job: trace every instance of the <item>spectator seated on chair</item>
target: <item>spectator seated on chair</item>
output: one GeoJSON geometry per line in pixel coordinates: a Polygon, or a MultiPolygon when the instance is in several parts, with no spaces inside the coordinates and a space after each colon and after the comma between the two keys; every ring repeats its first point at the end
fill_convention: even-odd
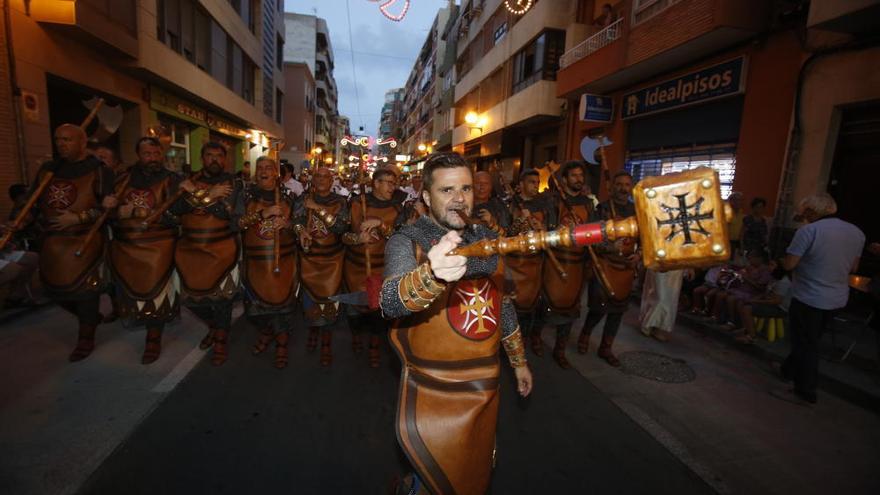
{"type": "Polygon", "coordinates": [[[737,308],[740,303],[763,296],[772,280],[772,269],[765,251],[761,250],[755,250],[747,253],[748,265],[738,270],[735,277],[727,286],[726,290],[716,297],[715,308],[713,315],[718,323],[724,321],[722,316],[726,315],[726,326],[730,329],[737,328],[734,319],[738,313],[737,308]]]}
{"type": "Polygon", "coordinates": [[[749,344],[753,343],[757,333],[756,324],[756,319],[777,319],[786,317],[791,300],[791,280],[789,276],[780,263],[775,265],[772,273],[773,281],[768,285],[766,293],[762,296],[746,301],[737,301],[736,310],[744,333],[737,337],[737,341],[749,344]]]}
{"type": "Polygon", "coordinates": [[[692,306],[690,312],[697,315],[707,315],[708,309],[712,306],[715,296],[719,289],[719,279],[723,270],[728,268],[723,265],[719,265],[710,268],[705,274],[703,284],[692,290],[692,306]]]}

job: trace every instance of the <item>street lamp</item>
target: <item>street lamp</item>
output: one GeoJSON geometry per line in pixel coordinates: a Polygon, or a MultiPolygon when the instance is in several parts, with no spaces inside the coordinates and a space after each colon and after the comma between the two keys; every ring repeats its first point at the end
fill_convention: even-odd
{"type": "Polygon", "coordinates": [[[427,148],[427,147],[424,143],[420,143],[418,146],[418,150],[421,152],[426,152],[427,148]]]}

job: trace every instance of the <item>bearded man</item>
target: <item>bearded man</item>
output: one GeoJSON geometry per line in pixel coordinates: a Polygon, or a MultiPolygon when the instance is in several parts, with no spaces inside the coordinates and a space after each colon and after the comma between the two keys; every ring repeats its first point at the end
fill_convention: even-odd
{"type": "Polygon", "coordinates": [[[171,208],[172,213],[178,217],[182,228],[182,235],[176,246],[175,259],[181,282],[181,297],[183,304],[208,326],[208,332],[199,345],[203,349],[213,348],[212,365],[219,366],[225,363],[228,357],[227,339],[232,323],[233,302],[238,292],[239,276],[238,261],[240,253],[240,245],[238,237],[239,219],[243,212],[235,207],[241,204],[239,199],[244,185],[225,169],[227,151],[221,143],[208,142],[201,149],[202,170],[180,184],[180,188],[185,192],[171,208]]]}
{"type": "Polygon", "coordinates": [[[468,163],[456,152],[430,155],[425,161],[422,197],[428,209],[428,215],[420,217],[414,224],[403,227],[389,239],[385,255],[386,265],[380,303],[384,316],[395,319],[390,339],[403,364],[402,368],[396,428],[399,441],[416,472],[397,487],[398,493],[430,493],[435,495],[482,494],[488,490],[493,465],[499,393],[499,347],[504,346],[516,374],[519,392],[523,397],[530,393],[532,384],[514,308],[506,294],[504,276],[497,256],[469,259],[449,254],[459,244],[497,237],[496,233],[481,225],[470,228],[462,216],[470,217],[473,206],[473,178],[468,163]]]}
{"type": "Polygon", "coordinates": [[[117,208],[113,226],[113,237],[109,258],[116,288],[116,307],[126,326],[145,326],[147,331],[142,364],[149,364],[157,360],[161,352],[161,340],[165,324],[179,314],[178,289],[179,283],[174,268],[174,256],[177,233],[173,218],[167,212],[144,225],[144,221],[153,215],[157,208],[177,193],[180,178],[164,167],[164,151],[158,139],[144,136],[135,146],[139,161],[116,181],[127,185],[109,202],[117,208]]]}
{"type": "MultiPolygon", "coordinates": [[[[545,322],[556,325],[556,338],[553,355],[554,359],[561,368],[566,369],[570,368],[565,352],[572,325],[580,314],[580,300],[585,281],[589,279],[588,259],[587,248],[575,246],[571,247],[556,246],[549,249],[566,275],[563,277],[556,265],[545,264],[543,272],[543,295],[547,308],[547,312],[545,322]]],[[[592,204],[589,198],[582,194],[586,177],[583,162],[571,161],[564,164],[561,169],[560,189],[551,194],[552,207],[547,229],[552,230],[564,226],[572,226],[588,222],[592,212],[592,204]]]]}

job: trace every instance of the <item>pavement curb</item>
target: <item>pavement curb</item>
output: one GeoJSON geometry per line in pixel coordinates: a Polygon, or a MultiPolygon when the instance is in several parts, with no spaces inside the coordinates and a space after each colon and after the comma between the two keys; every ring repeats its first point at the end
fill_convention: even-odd
{"type": "MultiPolygon", "coordinates": [[[[746,345],[736,342],[733,335],[721,331],[690,315],[679,313],[679,322],[691,329],[724,344],[728,347],[770,363],[782,363],[785,357],[768,350],[757,345],[746,345]]],[[[880,415],[880,397],[868,391],[822,372],[822,367],[820,366],[820,378],[819,388],[824,391],[858,406],[880,415]]]]}

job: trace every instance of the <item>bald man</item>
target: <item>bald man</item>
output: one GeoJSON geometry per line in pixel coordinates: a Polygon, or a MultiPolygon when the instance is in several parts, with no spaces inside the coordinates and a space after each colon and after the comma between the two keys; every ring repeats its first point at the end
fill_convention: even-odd
{"type": "Polygon", "coordinates": [[[55,174],[31,211],[29,221],[24,223],[39,222],[42,234],[39,269],[42,282],[48,294],[63,308],[77,317],[79,328],[77,345],[69,357],[71,363],[88,357],[94,348],[95,330],[100,321],[99,297],[108,279],[103,263],[107,236],[102,230],[82,249],[80,257],[76,255],[90,228],[101,214],[103,198],[113,193],[114,173],[97,158],[87,153],[87,136],[79,126],[64,123],[55,130],[54,139],[57,158],[44,164],[39,171],[33,188],[40,183],[44,175],[50,171],[55,174]]]}

